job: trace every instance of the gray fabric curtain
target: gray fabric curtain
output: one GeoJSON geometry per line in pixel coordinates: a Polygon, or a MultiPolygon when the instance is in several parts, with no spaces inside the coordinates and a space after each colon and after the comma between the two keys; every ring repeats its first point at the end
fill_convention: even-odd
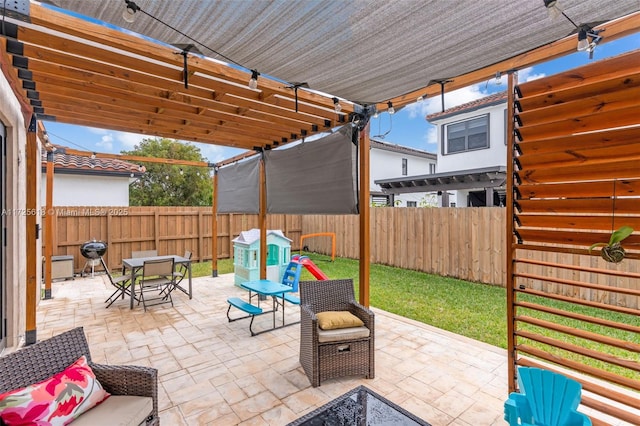
{"type": "Polygon", "coordinates": [[[351,141],[351,126],[345,126],[337,132],[315,141],[303,143],[289,148],[265,152],[265,167],[267,186],[267,213],[308,214],[358,214],[357,177],[357,149],[351,141]]]}
{"type": "Polygon", "coordinates": [[[217,213],[250,213],[255,214],[259,213],[259,184],[260,180],[259,171],[259,156],[252,159],[233,164],[222,168],[217,173],[218,202],[217,209],[217,213]]]}

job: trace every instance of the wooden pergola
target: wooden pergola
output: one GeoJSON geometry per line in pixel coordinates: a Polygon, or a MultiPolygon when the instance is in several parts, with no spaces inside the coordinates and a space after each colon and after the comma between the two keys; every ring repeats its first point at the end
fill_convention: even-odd
{"type": "MultiPolygon", "coordinates": [[[[27,141],[27,174],[34,177],[39,171],[38,138],[37,121],[52,121],[246,149],[253,152],[273,149],[304,137],[328,131],[355,118],[366,122],[373,111],[385,111],[390,101],[396,109],[415,102],[418,97],[430,97],[490,79],[500,72],[512,72],[576,51],[575,33],[490,64],[483,64],[474,69],[448,76],[446,85],[422,83],[419,88],[367,105],[337,98],[342,111],[336,112],[333,96],[302,89],[288,83],[268,78],[260,78],[257,90],[246,86],[251,73],[198,55],[178,51],[173,47],[44,7],[38,3],[31,3],[26,22],[10,19],[3,23],[4,34],[0,39],[0,67],[21,105],[25,123],[29,125],[27,141]]],[[[359,139],[360,268],[359,295],[361,304],[369,305],[370,240],[369,193],[369,143],[368,126],[363,126],[359,139]]],[[[36,249],[38,241],[32,231],[36,226],[36,216],[29,216],[26,221],[27,255],[27,342],[34,343],[36,336],[36,249]]],[[[640,11],[606,23],[605,43],[640,31],[640,11]]],[[[266,237],[266,200],[264,172],[260,187],[260,234],[266,237]]],[[[26,209],[37,209],[38,201],[35,179],[28,183],[26,209]]],[[[266,256],[261,256],[261,275],[266,277],[266,256]]],[[[511,385],[514,386],[514,361],[509,367],[511,385]]],[[[51,247],[50,226],[46,226],[47,247],[51,247]]],[[[515,82],[510,77],[509,92],[514,94],[515,82]]],[[[261,252],[266,253],[266,238],[261,239],[261,252]]],[[[44,143],[47,139],[42,133],[39,139],[44,143]]],[[[509,249],[516,250],[509,241],[509,249]]]]}

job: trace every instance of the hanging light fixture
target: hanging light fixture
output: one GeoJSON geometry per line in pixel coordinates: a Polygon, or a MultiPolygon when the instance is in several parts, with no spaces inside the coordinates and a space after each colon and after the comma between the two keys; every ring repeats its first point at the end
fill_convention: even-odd
{"type": "Polygon", "coordinates": [[[387,103],[388,107],[387,112],[391,115],[393,115],[395,112],[395,110],[391,101],[388,101],[387,103]]]}
{"type": "Polygon", "coordinates": [[[342,109],[341,104],[340,106],[339,100],[337,97],[333,97],[332,100],[334,104],[334,109],[336,113],[340,113],[342,109]]]}
{"type": "Polygon", "coordinates": [[[258,85],[258,78],[260,74],[257,70],[253,69],[251,71],[251,77],[249,81],[249,87],[254,90],[257,89],[258,85]]]}
{"type": "Polygon", "coordinates": [[[578,36],[577,51],[585,51],[589,52],[589,58],[593,59],[593,52],[598,43],[602,40],[602,36],[599,34],[605,29],[595,30],[589,25],[587,24],[578,25],[567,15],[565,13],[559,5],[557,0],[543,0],[545,6],[551,18],[553,19],[561,15],[565,17],[578,31],[578,36]]]}
{"type": "Polygon", "coordinates": [[[134,1],[130,0],[125,0],[125,8],[123,12],[122,16],[125,21],[129,23],[133,23],[135,20],[135,15],[140,9],[134,1]]]}

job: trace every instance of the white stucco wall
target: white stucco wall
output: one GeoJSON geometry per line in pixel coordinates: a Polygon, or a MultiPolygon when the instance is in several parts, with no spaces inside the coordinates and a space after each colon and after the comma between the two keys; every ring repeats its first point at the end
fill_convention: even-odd
{"type": "Polygon", "coordinates": [[[7,348],[14,347],[20,343],[26,328],[26,317],[25,313],[26,299],[26,240],[24,236],[26,224],[26,215],[21,213],[26,210],[26,166],[25,159],[26,137],[26,129],[20,106],[3,74],[0,72],[0,119],[6,128],[7,164],[6,176],[7,180],[6,209],[5,213],[7,230],[5,275],[6,281],[7,336],[6,343],[7,348]]]}
{"type": "MultiPolygon", "coordinates": [[[[403,176],[402,171],[402,159],[407,158],[407,176],[430,174],[430,164],[436,164],[436,160],[412,155],[408,153],[395,152],[372,147],[370,153],[370,191],[375,192],[380,192],[382,191],[379,185],[375,184],[376,180],[388,178],[398,178],[403,176]]],[[[411,193],[409,194],[399,194],[395,196],[396,206],[406,206],[408,201],[415,201],[419,206],[424,199],[429,198],[426,193],[411,193]]]]}
{"type": "Polygon", "coordinates": [[[437,126],[438,141],[439,141],[437,169],[438,173],[457,171],[495,166],[506,166],[506,158],[507,154],[505,140],[505,116],[506,104],[502,104],[496,105],[447,118],[430,122],[437,126]],[[460,153],[448,154],[443,154],[443,145],[446,134],[443,135],[444,125],[456,122],[469,120],[483,115],[489,113],[489,148],[460,153]]]}
{"type": "MultiPolygon", "coordinates": [[[[129,206],[129,177],[99,176],[92,176],[72,174],[54,173],[53,194],[53,206],[129,206]]],[[[41,197],[41,201],[44,206],[46,203],[46,174],[42,174],[41,197]]]]}
{"type": "MultiPolygon", "coordinates": [[[[439,144],[438,150],[437,173],[456,172],[466,170],[498,166],[506,166],[507,159],[506,136],[505,138],[506,126],[505,118],[506,102],[465,113],[458,114],[438,120],[434,120],[430,123],[436,125],[439,144]],[[446,137],[446,125],[479,117],[489,113],[489,148],[451,154],[443,154],[443,147],[446,137]]],[[[449,206],[466,207],[468,203],[469,190],[460,190],[456,191],[449,191],[449,206]]]]}

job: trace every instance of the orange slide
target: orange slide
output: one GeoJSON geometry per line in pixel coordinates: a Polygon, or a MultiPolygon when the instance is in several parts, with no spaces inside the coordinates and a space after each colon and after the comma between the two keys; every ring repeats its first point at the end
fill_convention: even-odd
{"type": "Polygon", "coordinates": [[[329,279],[327,275],[313,262],[306,256],[294,255],[291,260],[297,262],[301,264],[318,280],[325,280],[329,279]]]}

